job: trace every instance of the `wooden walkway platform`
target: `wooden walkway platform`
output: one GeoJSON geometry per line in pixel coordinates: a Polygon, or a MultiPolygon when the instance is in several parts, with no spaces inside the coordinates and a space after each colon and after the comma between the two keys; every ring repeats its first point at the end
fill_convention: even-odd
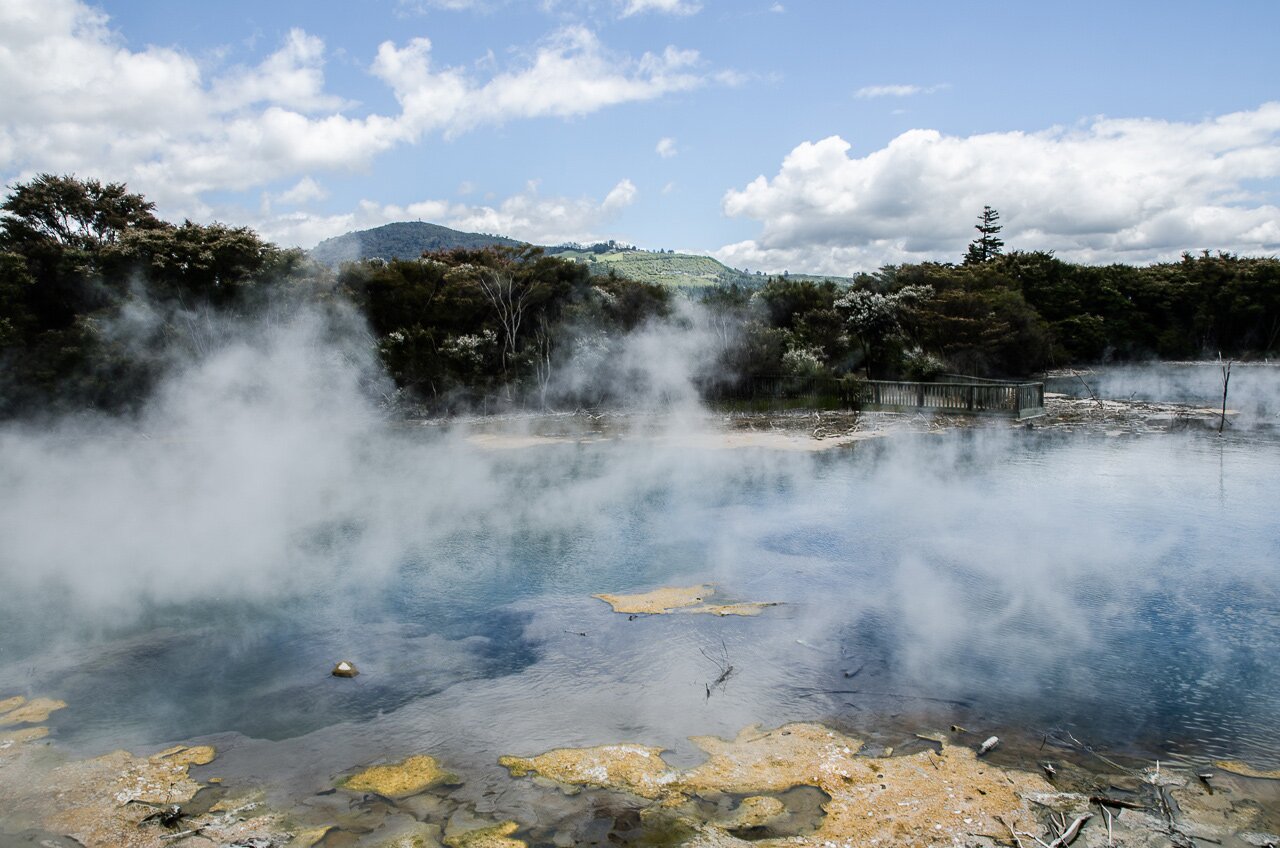
{"type": "Polygon", "coordinates": [[[989,380],[975,380],[971,382],[955,382],[953,378],[948,378],[948,382],[867,381],[860,383],[858,400],[862,409],[873,411],[895,411],[900,412],[927,411],[970,414],[1011,415],[1019,420],[1044,415],[1044,384],[1037,382],[1001,382],[989,380]]]}

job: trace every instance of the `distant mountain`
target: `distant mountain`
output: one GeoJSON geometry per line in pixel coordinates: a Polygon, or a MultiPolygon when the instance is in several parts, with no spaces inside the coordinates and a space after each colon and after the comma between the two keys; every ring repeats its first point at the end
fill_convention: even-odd
{"type": "MultiPolygon", "coordinates": [[[[545,248],[547,254],[585,263],[593,275],[606,275],[611,271],[622,277],[679,288],[736,285],[753,288],[764,284],[768,276],[733,269],[708,256],[645,250],[609,242],[590,246],[566,245],[545,248]]],[[[352,232],[323,241],[309,252],[311,257],[320,263],[335,267],[342,262],[374,258],[416,259],[424,252],[457,248],[478,249],[490,246],[519,246],[526,243],[506,237],[457,231],[443,226],[421,222],[398,222],[367,230],[352,232]]],[[[831,279],[839,283],[852,282],[847,278],[791,275],[791,279],[812,280],[831,279]]]]}
{"type": "Polygon", "coordinates": [[[443,226],[422,222],[397,222],[367,230],[351,232],[323,241],[309,252],[312,258],[325,265],[336,266],[342,262],[374,258],[391,259],[416,259],[425,251],[447,250],[456,248],[477,249],[492,246],[520,246],[523,242],[505,237],[457,231],[443,226]]]}
{"type": "MultiPolygon", "coordinates": [[[[734,269],[709,256],[637,249],[632,247],[608,246],[602,244],[583,248],[573,247],[548,248],[548,253],[588,264],[592,274],[607,275],[611,270],[620,276],[641,281],[677,287],[695,287],[736,285],[747,288],[759,288],[772,276],[734,269]]],[[[850,285],[853,278],[802,274],[788,274],[790,280],[818,282],[829,280],[842,285],[850,285]]]]}

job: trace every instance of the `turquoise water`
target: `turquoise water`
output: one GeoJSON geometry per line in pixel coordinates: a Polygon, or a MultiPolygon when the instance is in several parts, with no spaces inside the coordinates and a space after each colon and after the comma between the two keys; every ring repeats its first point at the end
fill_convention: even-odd
{"type": "Polygon", "coordinates": [[[70,705],[50,720],[57,741],[83,754],[214,735],[226,751],[219,772],[321,785],[352,764],[430,747],[491,772],[498,754],[628,739],[680,748],[689,733],[732,733],[747,723],[823,719],[870,731],[887,720],[1017,729],[1032,735],[1060,727],[1095,745],[1153,756],[1238,757],[1269,768],[1280,765],[1280,441],[1258,433],[1105,438],[1006,429],[874,440],[816,455],[684,449],[639,438],[489,452],[434,434],[396,436],[396,463],[371,465],[396,492],[396,512],[378,527],[360,508],[290,535],[285,560],[308,579],[268,581],[250,591],[182,593],[180,570],[165,589],[114,602],[105,616],[53,579],[5,595],[1,693],[58,696],[70,705]],[[756,618],[618,616],[590,594],[712,582],[725,599],[780,602],[756,618]],[[481,497],[438,472],[446,455],[485,480],[481,497]],[[327,671],[341,657],[355,661],[363,673],[353,681],[334,680],[327,671]],[[324,580],[305,570],[312,559],[325,563],[324,580]],[[708,686],[731,664],[734,672],[708,695],[708,686]]]}

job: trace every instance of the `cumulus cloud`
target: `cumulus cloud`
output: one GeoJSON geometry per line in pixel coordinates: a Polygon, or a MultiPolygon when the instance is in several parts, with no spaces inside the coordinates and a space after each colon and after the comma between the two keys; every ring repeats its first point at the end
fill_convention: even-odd
{"type": "Polygon", "coordinates": [[[662,158],[671,158],[677,155],[678,152],[675,140],[669,137],[663,137],[658,142],[655,148],[655,152],[662,158]]]}
{"type": "Polygon", "coordinates": [[[622,179],[600,200],[584,197],[543,196],[536,181],[531,181],[524,190],[493,205],[480,205],[433,199],[406,204],[382,204],[369,200],[361,201],[352,212],[332,215],[317,215],[302,211],[273,215],[269,211],[253,224],[264,236],[280,244],[311,247],[326,238],[354,230],[367,229],[395,221],[423,220],[465,231],[499,234],[539,244],[557,244],[567,242],[591,243],[608,237],[601,230],[635,201],[638,191],[630,179],[622,179]]]}
{"type": "Polygon", "coordinates": [[[398,123],[412,135],[437,128],[450,137],[482,124],[498,124],[517,118],[578,116],[624,102],[649,100],[671,92],[693,89],[705,80],[693,70],[700,60],[697,51],[668,47],[661,53],[646,53],[637,60],[607,52],[595,34],[582,26],[570,26],[556,32],[536,50],[526,66],[514,71],[500,73],[479,84],[458,68],[432,69],[430,40],[416,37],[403,47],[387,41],[380,46],[371,70],[392,88],[404,110],[398,123]]]}
{"type": "Polygon", "coordinates": [[[328,195],[328,191],[315,180],[309,176],[298,181],[295,185],[276,196],[275,200],[286,205],[304,205],[316,201],[325,199],[328,195]]]}
{"type": "Polygon", "coordinates": [[[1143,119],[1098,119],[1070,128],[955,136],[924,129],[911,130],[861,157],[850,156],[851,144],[837,136],[801,144],[788,154],[773,179],[762,176],[723,197],[724,212],[763,224],[759,238],[725,246],[715,254],[727,263],[764,269],[848,273],[889,263],[958,259],[973,235],[972,224],[985,203],[996,207],[1002,214],[1003,236],[1009,248],[1055,250],[1060,258],[1086,262],[1145,262],[1175,258],[1183,251],[1203,248],[1269,254],[1280,250],[1280,213],[1273,191],[1258,186],[1280,176],[1280,103],[1268,103],[1254,110],[1188,123],[1143,119]]]}
{"type": "Polygon", "coordinates": [[[348,115],[354,106],[325,89],[323,41],[298,29],[290,32],[276,51],[255,66],[224,68],[209,77],[191,55],[168,47],[129,48],[110,28],[108,15],[77,0],[11,0],[0,5],[0,90],[5,91],[5,107],[0,116],[0,176],[21,180],[39,171],[84,173],[122,180],[156,200],[166,214],[199,217],[209,211],[200,198],[209,191],[242,190],[318,172],[361,168],[392,147],[416,142],[429,132],[453,136],[476,127],[519,119],[584,115],[617,104],[650,99],[703,84],[697,52],[671,48],[637,57],[609,51],[590,30],[577,26],[560,30],[501,70],[435,66],[428,38],[380,44],[370,70],[390,88],[400,105],[399,114],[348,115]]]}

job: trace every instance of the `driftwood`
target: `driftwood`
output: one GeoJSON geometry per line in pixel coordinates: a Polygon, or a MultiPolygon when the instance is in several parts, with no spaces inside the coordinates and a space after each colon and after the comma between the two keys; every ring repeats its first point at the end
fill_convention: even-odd
{"type": "Polygon", "coordinates": [[[1077,818],[1054,840],[1049,844],[1049,848],[1062,848],[1071,844],[1078,835],[1084,824],[1092,817],[1093,813],[1086,813],[1077,818]]]}
{"type": "Polygon", "coordinates": [[[1097,752],[1092,746],[1082,742],[1068,731],[1062,731],[1067,739],[1062,738],[1056,730],[1050,730],[1044,734],[1041,747],[1042,750],[1045,744],[1051,741],[1056,745],[1073,749],[1090,755],[1123,773],[1133,774],[1134,770],[1120,764],[1097,752]]]}
{"type": "Polygon", "coordinates": [[[1146,809],[1146,805],[1138,802],[1099,795],[1094,795],[1089,798],[1090,802],[1102,806],[1123,809],[1141,810],[1146,809]]]}
{"type": "Polygon", "coordinates": [[[1018,832],[1000,816],[996,815],[996,820],[1006,828],[1012,836],[1017,848],[1023,848],[1018,832]]]}
{"type": "Polygon", "coordinates": [[[1103,403],[1089,385],[1080,374],[1077,373],[1076,376],[1088,392],[1090,396],[1100,408],[1103,407],[1103,403]]]}
{"type": "Polygon", "coordinates": [[[1222,405],[1219,429],[1217,434],[1221,435],[1226,421],[1225,417],[1228,389],[1232,362],[1228,361],[1227,363],[1221,366],[1223,382],[1223,390],[1222,405]]]}
{"type": "Polygon", "coordinates": [[[1105,806],[1099,805],[1099,808],[1104,814],[1107,826],[1107,830],[1108,846],[1114,846],[1112,822],[1112,815],[1109,809],[1105,806]]]}
{"type": "Polygon", "coordinates": [[[714,664],[720,672],[717,678],[712,682],[704,684],[706,689],[706,696],[708,700],[715,689],[725,687],[729,678],[734,674],[736,668],[729,661],[727,646],[722,638],[721,642],[722,650],[721,657],[713,656],[703,649],[699,648],[700,653],[708,660],[714,664]]]}

